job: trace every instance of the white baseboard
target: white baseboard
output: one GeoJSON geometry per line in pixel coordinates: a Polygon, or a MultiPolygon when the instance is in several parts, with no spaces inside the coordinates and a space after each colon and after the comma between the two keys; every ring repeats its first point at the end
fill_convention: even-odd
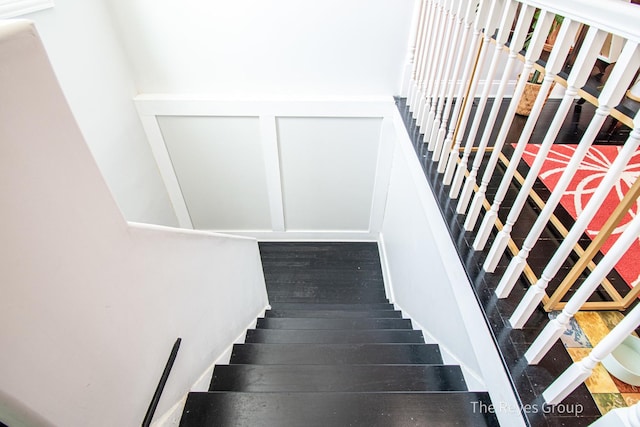
{"type": "MultiPolygon", "coordinates": [[[[209,386],[215,365],[228,364],[235,344],[244,343],[247,331],[256,327],[258,317],[264,317],[265,311],[270,307],[266,307],[258,313],[254,319],[232,343],[225,348],[225,349],[214,361],[200,376],[192,386],[189,392],[207,391],[209,386]]],[[[151,425],[153,427],[169,427],[178,426],[181,418],[188,395],[187,393],[167,411],[161,415],[157,415],[151,425]]]]}
{"type": "Polygon", "coordinates": [[[369,231],[349,230],[340,230],[334,231],[330,230],[324,231],[285,231],[281,232],[275,231],[248,231],[242,230],[240,231],[232,230],[222,232],[234,235],[254,238],[260,241],[345,241],[377,241],[377,235],[369,231]]]}
{"type": "MultiPolygon", "coordinates": [[[[487,388],[481,374],[470,368],[461,361],[444,345],[438,342],[430,333],[427,329],[423,327],[420,323],[409,317],[412,323],[413,328],[422,331],[426,344],[438,344],[443,358],[444,364],[451,365],[458,365],[461,367],[467,386],[470,391],[487,391],[487,388]]],[[[394,304],[398,309],[405,313],[401,306],[394,304]]]]}
{"type": "Polygon", "coordinates": [[[390,269],[386,252],[386,246],[385,246],[383,233],[379,233],[378,240],[378,244],[379,250],[380,260],[384,283],[386,295],[390,302],[395,304],[395,296],[393,291],[392,276],[390,273],[390,269]]]}

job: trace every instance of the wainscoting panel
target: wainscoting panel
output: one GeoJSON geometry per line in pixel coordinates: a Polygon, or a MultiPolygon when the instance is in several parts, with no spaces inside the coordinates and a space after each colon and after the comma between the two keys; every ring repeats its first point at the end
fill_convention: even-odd
{"type": "Polygon", "coordinates": [[[193,225],[195,229],[232,230],[269,230],[271,226],[270,213],[260,135],[260,126],[258,117],[223,117],[159,116],[158,121],[193,225]]]}
{"type": "Polygon", "coordinates": [[[181,227],[223,232],[269,240],[377,240],[382,224],[396,136],[390,118],[395,110],[393,98],[266,100],[235,100],[154,94],[136,96],[136,106],[181,227]]]}
{"type": "Polygon", "coordinates": [[[352,230],[365,231],[369,229],[369,225],[376,171],[376,166],[380,140],[381,118],[348,118],[286,117],[277,119],[277,125],[281,167],[285,222],[286,230],[352,230]]]}

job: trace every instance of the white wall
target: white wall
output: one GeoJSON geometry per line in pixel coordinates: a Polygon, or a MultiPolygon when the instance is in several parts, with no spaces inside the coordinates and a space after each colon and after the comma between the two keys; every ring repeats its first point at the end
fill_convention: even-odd
{"type": "Polygon", "coordinates": [[[183,338],[182,346],[157,413],[165,413],[183,398],[190,389],[266,306],[267,300],[256,240],[153,226],[137,225],[125,222],[100,173],[56,81],[45,52],[33,28],[25,21],[0,25],[0,194],[2,198],[2,219],[0,229],[0,420],[14,427],[41,425],[71,426],[125,426],[140,425],[176,337],[183,338]]]}
{"type": "Polygon", "coordinates": [[[319,96],[393,95],[399,93],[402,68],[407,51],[409,30],[414,0],[329,0],[317,1],[281,0],[227,0],[164,2],[152,0],[114,0],[112,4],[125,45],[134,67],[138,86],[142,93],[204,93],[234,96],[319,96]]]}
{"type": "Polygon", "coordinates": [[[176,225],[177,221],[134,107],[132,99],[138,93],[130,65],[122,48],[121,41],[115,31],[104,0],[86,0],[80,1],[60,0],[55,2],[55,8],[23,16],[34,21],[42,38],[59,81],[88,144],[119,206],[128,220],[167,225],[176,225]]]}
{"type": "MultiPolygon", "coordinates": [[[[474,371],[480,373],[480,368],[473,352],[468,351],[471,345],[465,324],[461,320],[461,314],[451,284],[447,270],[455,263],[460,264],[458,259],[449,260],[443,259],[447,254],[441,251],[432,228],[431,220],[423,207],[419,192],[422,189],[415,184],[406,158],[399,145],[396,146],[382,234],[386,257],[391,275],[390,279],[395,302],[413,319],[426,329],[436,341],[447,348],[449,352],[460,357],[460,361],[474,371]]],[[[429,191],[425,184],[424,190],[429,191]]]]}
{"type": "MultiPolygon", "coordinates": [[[[385,281],[390,290],[392,301],[400,308],[432,339],[440,345],[451,359],[463,365],[463,369],[471,383],[488,391],[494,403],[518,408],[518,403],[484,318],[435,200],[399,113],[394,111],[392,123],[394,144],[393,163],[385,214],[380,237],[380,243],[385,281]]],[[[524,426],[524,422],[518,411],[496,411],[501,425],[510,426],[524,426]]]]}

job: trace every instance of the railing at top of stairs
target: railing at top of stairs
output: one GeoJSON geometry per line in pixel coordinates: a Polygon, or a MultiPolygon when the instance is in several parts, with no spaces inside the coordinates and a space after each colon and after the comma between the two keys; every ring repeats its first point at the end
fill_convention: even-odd
{"type": "MultiPolygon", "coordinates": [[[[489,250],[483,269],[491,274],[506,249],[513,257],[496,290],[498,298],[506,298],[521,274],[532,284],[509,320],[513,328],[521,328],[540,304],[546,309],[564,310],[540,335],[525,355],[529,363],[536,364],[565,329],[568,321],[580,308],[621,310],[630,307],[640,293],[640,285],[630,289],[624,297],[605,279],[608,273],[640,235],[640,215],[636,216],[604,258],[596,264],[593,259],[605,240],[640,197],[640,180],[636,180],[592,245],[585,250],[578,246],[578,241],[611,189],[620,178],[640,144],[640,104],[628,92],[637,81],[640,65],[640,7],[618,0],[568,0],[561,2],[546,0],[420,0],[417,7],[402,94],[420,130],[443,183],[450,186],[449,197],[457,203],[456,212],[464,217],[464,228],[468,231],[476,230],[483,208],[484,214],[473,244],[475,251],[489,250]],[[540,277],[536,277],[527,264],[528,256],[546,227],[557,222],[554,211],[579,165],[609,116],[632,129],[628,138],[572,227],[565,231],[560,247],[550,256],[540,277]],[[595,112],[559,179],[520,248],[511,240],[511,232],[532,193],[532,188],[544,161],[552,147],[575,100],[580,98],[594,105],[595,112]],[[564,93],[551,124],[542,123],[546,131],[538,152],[525,178],[518,175],[517,167],[535,128],[539,124],[544,104],[556,83],[564,87],[564,93]],[[533,74],[543,76],[519,139],[512,150],[503,150],[520,101],[533,74]],[[547,287],[574,250],[582,258],[580,266],[569,274],[557,292],[549,297],[547,287]],[[507,191],[516,178],[519,191],[504,223],[497,218],[507,191]],[[500,161],[506,166],[495,195],[490,201],[486,191],[500,161]],[[599,303],[586,302],[601,283],[612,300],[599,303]],[[599,87],[590,79],[597,64],[606,67],[607,80],[599,87]],[[576,290],[576,279],[585,266],[590,270],[588,279],[576,290]],[[491,247],[486,246],[492,230],[499,232],[491,247]],[[570,288],[576,292],[567,302],[561,301],[570,288]],[[500,106],[508,102],[508,109],[498,121],[500,106]],[[555,42],[549,47],[550,33],[556,33],[555,42]],[[497,138],[491,137],[495,127],[499,127],[497,138]]],[[[583,381],[595,364],[613,350],[640,322],[639,308],[635,308],[616,329],[609,334],[584,362],[571,368],[543,394],[547,402],[557,403],[583,381]]],[[[626,421],[638,416],[638,408],[625,414],[626,421]]]]}

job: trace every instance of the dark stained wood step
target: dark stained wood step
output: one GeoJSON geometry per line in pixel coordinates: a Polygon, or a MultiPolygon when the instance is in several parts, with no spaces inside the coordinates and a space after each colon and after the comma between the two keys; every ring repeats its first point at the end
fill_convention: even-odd
{"type": "Polygon", "coordinates": [[[182,427],[205,427],[214,426],[237,427],[292,427],[365,426],[369,427],[412,426],[447,427],[455,426],[466,427],[500,427],[495,414],[478,410],[481,403],[486,407],[491,403],[486,393],[474,392],[408,393],[247,393],[224,392],[189,393],[180,425],[182,427]]]}
{"type": "Polygon", "coordinates": [[[443,360],[437,344],[297,344],[280,344],[247,343],[234,345],[230,360],[230,364],[289,364],[293,365],[304,364],[426,364],[442,364],[443,360]]]}
{"type": "Polygon", "coordinates": [[[410,391],[420,392],[437,391],[467,391],[466,384],[460,367],[449,365],[278,365],[220,365],[215,367],[210,387],[211,391],[274,392],[387,392],[410,391]]]}
{"type": "Polygon", "coordinates": [[[273,292],[269,291],[269,301],[274,302],[301,303],[311,302],[309,303],[339,303],[343,302],[356,303],[377,303],[386,302],[386,295],[382,292],[373,295],[369,294],[347,294],[340,292],[327,292],[294,294],[282,292],[273,292]]]}
{"type": "Polygon", "coordinates": [[[306,276],[302,277],[295,276],[288,278],[277,277],[279,278],[268,285],[270,291],[276,291],[280,289],[296,291],[303,289],[334,290],[349,290],[353,291],[357,290],[363,292],[384,291],[384,285],[381,279],[377,280],[357,279],[346,278],[336,279],[335,276],[340,273],[327,274],[327,279],[323,280],[311,277],[307,278],[306,276]]]}
{"type": "Polygon", "coordinates": [[[268,283],[269,287],[288,286],[292,284],[299,285],[333,287],[363,287],[366,289],[376,289],[383,286],[383,279],[381,274],[375,273],[366,273],[360,272],[352,273],[336,270],[329,270],[327,271],[308,271],[286,275],[275,273],[265,273],[265,279],[268,283]]]}
{"type": "Polygon", "coordinates": [[[364,303],[360,304],[356,304],[336,303],[332,304],[326,303],[289,303],[279,302],[281,303],[274,302],[270,304],[272,310],[324,310],[338,310],[349,311],[354,310],[358,311],[377,310],[395,310],[394,306],[385,299],[385,302],[368,304],[364,303]]]}
{"type": "Polygon", "coordinates": [[[306,317],[319,318],[391,318],[402,319],[402,312],[395,310],[312,310],[299,310],[273,309],[271,310],[267,310],[264,317],[269,318],[302,318],[306,317]]]}
{"type": "Polygon", "coordinates": [[[346,289],[332,288],[317,289],[309,288],[297,288],[299,289],[272,290],[268,290],[269,300],[271,302],[308,303],[348,303],[352,304],[371,303],[387,303],[385,290],[379,290],[371,291],[354,288],[344,288],[346,289]]]}
{"type": "Polygon", "coordinates": [[[266,329],[255,329],[247,331],[245,342],[248,343],[424,343],[422,332],[414,330],[288,330],[266,329]]]}
{"type": "Polygon", "coordinates": [[[348,330],[355,329],[412,329],[412,325],[410,319],[392,318],[262,318],[257,320],[256,329],[307,329],[311,330],[316,329],[344,329],[348,330]]]}

